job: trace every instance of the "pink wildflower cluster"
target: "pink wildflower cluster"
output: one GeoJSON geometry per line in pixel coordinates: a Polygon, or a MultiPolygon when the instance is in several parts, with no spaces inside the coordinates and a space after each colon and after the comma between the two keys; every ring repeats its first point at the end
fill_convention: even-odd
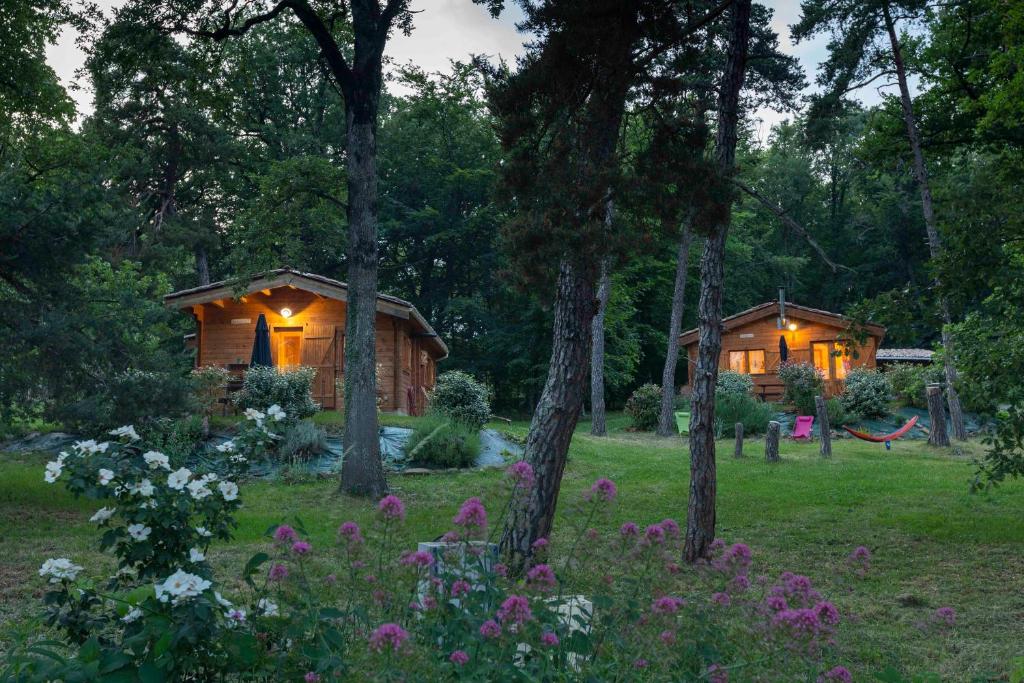
{"type": "Polygon", "coordinates": [[[554,633],[550,631],[545,631],[541,636],[540,640],[543,645],[550,647],[554,647],[559,644],[559,640],[558,636],[554,633]]]}
{"type": "Polygon", "coordinates": [[[509,623],[522,624],[533,619],[532,611],[527,597],[518,595],[510,595],[502,604],[497,613],[498,620],[503,623],[509,623]]]}
{"type": "Polygon", "coordinates": [[[715,571],[731,576],[744,576],[748,574],[752,558],[751,550],[746,544],[737,543],[725,548],[723,542],[718,548],[722,549],[720,554],[713,550],[713,558],[710,564],[715,571]]]}
{"type": "Polygon", "coordinates": [[[301,556],[305,555],[311,552],[312,548],[311,544],[305,541],[297,541],[292,545],[291,549],[294,554],[301,556]]]}
{"type": "Polygon", "coordinates": [[[287,525],[279,525],[275,531],[273,536],[275,541],[279,543],[291,543],[298,540],[298,534],[293,528],[287,525]]]}
{"type": "Polygon", "coordinates": [[[451,584],[450,593],[453,598],[457,598],[463,595],[467,595],[471,590],[471,586],[466,580],[458,579],[451,584]]]}
{"type": "Polygon", "coordinates": [[[469,655],[465,651],[461,650],[455,650],[450,654],[449,659],[452,663],[461,666],[466,664],[469,660],[469,655]]]}
{"type": "Polygon", "coordinates": [[[937,609],[933,616],[935,622],[945,627],[953,627],[956,623],[956,611],[951,607],[945,606],[937,609]]]}
{"type": "Polygon", "coordinates": [[[414,566],[418,568],[430,568],[434,563],[434,558],[429,552],[423,551],[414,551],[403,554],[400,560],[400,564],[407,566],[414,566]]]}
{"type": "Polygon", "coordinates": [[[365,542],[358,524],[352,521],[347,521],[340,525],[338,532],[339,539],[343,540],[350,546],[360,545],[365,542]]]}
{"type": "Polygon", "coordinates": [[[847,560],[847,564],[854,572],[858,576],[863,577],[868,573],[871,563],[871,553],[869,549],[864,546],[859,546],[852,551],[847,560]]]}
{"type": "Polygon", "coordinates": [[[394,652],[398,652],[409,636],[408,632],[399,625],[394,623],[385,623],[372,632],[369,639],[369,645],[371,649],[377,652],[382,652],[386,650],[390,650],[394,652]]]}
{"type": "Polygon", "coordinates": [[[506,470],[506,475],[515,489],[530,490],[534,485],[535,481],[535,477],[533,469],[531,465],[525,461],[518,461],[510,465],[506,470]]]}
{"type": "Polygon", "coordinates": [[[487,526],[487,514],[484,506],[479,497],[471,497],[464,502],[453,520],[454,524],[464,528],[468,533],[479,532],[483,532],[487,526]]]}
{"type": "Polygon", "coordinates": [[[591,487],[588,500],[595,500],[606,502],[610,502],[614,500],[617,494],[617,488],[612,480],[605,478],[599,478],[591,487]]]}
{"type": "Polygon", "coordinates": [[[842,666],[835,666],[835,667],[826,672],[818,677],[818,683],[852,683],[853,679],[852,675],[849,670],[842,666]]]}
{"type": "Polygon", "coordinates": [[[527,573],[527,582],[530,587],[536,590],[545,591],[551,590],[555,587],[557,582],[553,569],[548,564],[537,564],[530,569],[527,573]]]}
{"type": "Polygon", "coordinates": [[[387,495],[379,501],[378,508],[385,520],[396,520],[403,521],[405,518],[405,509],[404,504],[396,495],[387,495]]]}
{"type": "Polygon", "coordinates": [[[288,577],[289,573],[287,566],[279,563],[273,565],[270,570],[268,575],[268,579],[275,582],[284,580],[288,577]]]}
{"type": "Polygon", "coordinates": [[[672,596],[664,596],[653,600],[651,611],[657,614],[674,614],[685,604],[685,600],[672,596]]]}
{"type": "Polygon", "coordinates": [[[717,664],[713,664],[708,667],[707,676],[709,683],[728,683],[729,678],[727,669],[724,668],[717,664]]]}
{"type": "Polygon", "coordinates": [[[633,522],[625,522],[620,528],[620,534],[625,538],[638,536],[639,532],[639,528],[637,524],[633,522]]]}
{"type": "Polygon", "coordinates": [[[479,634],[485,638],[491,639],[500,637],[502,630],[501,625],[493,619],[489,619],[482,624],[479,629],[479,634]]]}

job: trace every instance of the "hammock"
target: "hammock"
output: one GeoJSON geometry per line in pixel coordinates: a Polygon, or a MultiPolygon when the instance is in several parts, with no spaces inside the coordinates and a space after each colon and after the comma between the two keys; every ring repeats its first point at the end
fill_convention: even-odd
{"type": "Polygon", "coordinates": [[[860,439],[871,442],[880,443],[885,443],[888,449],[891,441],[899,438],[911,430],[916,424],[919,418],[915,414],[907,423],[897,430],[889,434],[877,436],[855,430],[843,425],[843,428],[852,435],[860,439]]]}

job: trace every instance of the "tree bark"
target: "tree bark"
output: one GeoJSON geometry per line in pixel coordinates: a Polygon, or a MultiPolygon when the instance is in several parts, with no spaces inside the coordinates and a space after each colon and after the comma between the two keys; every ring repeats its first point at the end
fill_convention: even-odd
{"type": "Polygon", "coordinates": [[[207,251],[202,244],[197,244],[194,249],[195,267],[199,286],[209,285],[211,281],[210,276],[207,251]]]}
{"type": "Polygon", "coordinates": [[[822,396],[815,396],[815,402],[820,435],[820,455],[825,458],[831,458],[832,452],[830,426],[827,410],[826,402],[822,396]]]}
{"type": "Polygon", "coordinates": [[[929,416],[931,424],[928,442],[932,446],[945,447],[950,446],[950,442],[946,427],[946,420],[943,407],[941,386],[935,385],[929,385],[926,390],[927,403],[929,412],[929,416]]]}
{"type": "MultiPolygon", "coordinates": [[[[906,75],[906,70],[896,28],[887,2],[882,9],[891,46],[900,92],[900,99],[909,142],[912,151],[914,176],[919,188],[929,247],[930,258],[934,261],[940,257],[942,249],[941,237],[938,231],[934,210],[932,194],[917,123],[906,75]]],[[[954,437],[960,440],[967,440],[967,435],[963,420],[962,408],[955,386],[957,378],[952,337],[949,330],[952,320],[948,297],[940,293],[939,302],[943,324],[941,335],[944,352],[943,356],[947,398],[954,437]]],[[[937,276],[935,282],[937,290],[941,292],[941,282],[937,276]]]]}
{"type": "MultiPolygon", "coordinates": [[[[691,469],[684,561],[693,562],[708,555],[715,534],[716,496],[715,429],[714,421],[715,391],[721,347],[722,302],[724,287],[724,256],[726,239],[731,218],[731,196],[721,210],[722,218],[705,243],[701,264],[701,291],[699,299],[699,336],[697,365],[692,380],[692,412],[689,438],[691,469]]],[[[739,96],[744,79],[750,32],[751,0],[735,0],[731,9],[731,25],[729,49],[720,90],[715,152],[718,170],[724,181],[733,174],[738,130],[739,96]]]]}
{"type": "Polygon", "coordinates": [[[662,378],[662,395],[657,434],[664,437],[672,436],[677,432],[674,420],[675,378],[679,355],[679,338],[685,305],[685,292],[690,248],[692,240],[692,234],[687,223],[682,226],[677,253],[677,260],[666,355],[662,378]]]}
{"type": "Polygon", "coordinates": [[[743,450],[744,428],[742,422],[737,422],[735,426],[734,458],[743,458],[743,450]]]}
{"type": "Polygon", "coordinates": [[[566,259],[560,264],[554,314],[553,343],[548,375],[543,392],[535,410],[525,446],[524,459],[533,466],[536,482],[534,488],[514,507],[505,527],[500,546],[514,572],[520,572],[531,553],[533,542],[550,534],[567,453],[583,400],[583,390],[588,370],[591,324],[595,308],[593,282],[566,259]]]}
{"type": "Polygon", "coordinates": [[[377,232],[377,185],[375,111],[369,116],[351,111],[355,107],[348,107],[347,169],[348,185],[348,293],[346,315],[343,461],[341,475],[341,489],[350,494],[379,497],[386,491],[387,486],[380,457],[376,397],[376,335],[375,331],[378,251],[377,232]]]}
{"type": "MultiPolygon", "coordinates": [[[[601,271],[597,294],[597,310],[591,323],[592,331],[590,371],[591,377],[591,436],[607,436],[606,417],[604,369],[605,349],[605,334],[604,323],[611,287],[608,263],[607,259],[602,262],[601,271]]],[[[611,213],[611,201],[607,212],[611,213]]]]}
{"type": "Polygon", "coordinates": [[[765,443],[765,461],[771,463],[780,461],[779,447],[780,433],[780,423],[776,421],[770,421],[768,424],[765,443]]]}

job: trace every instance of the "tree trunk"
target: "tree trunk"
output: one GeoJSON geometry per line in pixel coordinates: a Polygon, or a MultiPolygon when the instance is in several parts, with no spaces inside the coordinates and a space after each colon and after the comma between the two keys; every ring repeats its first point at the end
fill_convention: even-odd
{"type": "Polygon", "coordinates": [[[779,447],[780,433],[780,423],[776,421],[770,421],[768,424],[765,443],[765,461],[771,463],[780,461],[779,447]]]}
{"type": "MultiPolygon", "coordinates": [[[[721,211],[722,218],[706,241],[701,263],[701,291],[699,299],[699,332],[698,357],[692,383],[692,411],[689,442],[691,471],[684,559],[693,562],[708,555],[715,531],[716,495],[715,430],[714,418],[715,392],[721,344],[725,245],[731,217],[731,197],[726,199],[721,211]]],[[[751,0],[735,0],[732,6],[730,44],[720,91],[715,153],[718,169],[723,182],[733,174],[739,114],[739,95],[743,85],[750,30],[751,0]]]]}
{"type": "Polygon", "coordinates": [[[815,402],[820,435],[820,455],[826,458],[830,458],[832,454],[830,427],[826,403],[822,396],[815,396],[815,402]]]}
{"type": "Polygon", "coordinates": [[[943,408],[942,395],[941,387],[937,385],[929,385],[926,390],[927,403],[931,425],[928,442],[931,445],[941,447],[948,447],[950,443],[946,428],[946,420],[943,408]]]}
{"type": "MultiPolygon", "coordinates": [[[[900,99],[910,146],[912,151],[914,175],[919,188],[931,259],[935,261],[940,257],[942,246],[934,211],[931,189],[916,119],[910,94],[901,48],[889,7],[886,3],[882,9],[890,42],[900,90],[900,99]]],[[[936,278],[936,288],[940,293],[939,302],[943,323],[941,335],[944,352],[943,358],[950,417],[955,438],[966,441],[967,435],[963,420],[962,409],[955,386],[957,379],[952,338],[949,330],[952,320],[948,299],[941,291],[941,282],[936,278]]]]}
{"type": "Polygon", "coordinates": [[[744,428],[742,422],[737,422],[735,426],[734,458],[743,458],[743,450],[744,428]]]}
{"type": "MultiPolygon", "coordinates": [[[[604,369],[605,339],[604,320],[610,294],[610,277],[607,258],[602,264],[597,296],[597,310],[591,323],[592,331],[590,371],[591,375],[591,436],[607,436],[606,417],[604,369]]],[[[611,212],[611,202],[607,211],[611,212]]]]}
{"type": "Polygon", "coordinates": [[[555,304],[552,352],[547,379],[533,416],[525,447],[524,458],[534,469],[536,483],[529,495],[522,497],[506,524],[500,546],[514,572],[520,573],[531,553],[533,542],[550,534],[567,453],[583,400],[583,390],[588,370],[591,324],[595,309],[593,281],[566,260],[560,264],[555,304]]]}
{"type": "Polygon", "coordinates": [[[376,397],[375,319],[376,313],[378,247],[377,238],[377,183],[374,117],[358,119],[349,112],[347,147],[348,201],[348,291],[346,315],[343,461],[341,476],[341,490],[351,494],[379,497],[385,492],[387,486],[380,457],[376,397]]]}
{"type": "Polygon", "coordinates": [[[676,269],[665,363],[662,376],[662,397],[657,432],[658,436],[668,437],[676,434],[676,427],[673,419],[675,392],[675,379],[679,353],[679,340],[685,303],[685,293],[690,247],[693,238],[688,223],[683,225],[678,245],[676,269]]]}
{"type": "Polygon", "coordinates": [[[201,286],[210,284],[210,277],[207,252],[205,248],[202,244],[197,244],[194,249],[195,267],[197,275],[198,283],[201,286]]]}

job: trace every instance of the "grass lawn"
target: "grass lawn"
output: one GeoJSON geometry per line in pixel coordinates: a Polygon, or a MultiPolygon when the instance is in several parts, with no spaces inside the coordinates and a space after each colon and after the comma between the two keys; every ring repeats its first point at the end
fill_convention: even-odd
{"type": "MultiPolygon", "coordinates": [[[[766,465],[761,441],[749,441],[745,460],[732,459],[732,440],[720,443],[718,517],[719,537],[748,543],[754,551],[756,573],[775,574],[786,569],[808,574],[845,615],[839,638],[840,660],[861,676],[893,665],[907,672],[935,671],[945,680],[1008,677],[1024,651],[1024,482],[1012,482],[986,495],[969,495],[967,486],[980,445],[971,443],[958,452],[933,450],[920,441],[899,441],[889,453],[880,445],[845,439],[834,442],[834,459],[819,459],[816,444],[783,444],[781,464],[766,465]],[[872,572],[850,592],[834,571],[856,545],[868,545],[874,556],[872,572]],[[948,636],[937,636],[920,628],[937,606],[955,607],[959,622],[948,636]]],[[[35,572],[46,557],[69,556],[92,571],[112,562],[94,550],[97,534],[87,520],[98,504],[74,499],[42,480],[43,455],[0,456],[0,624],[23,623],[37,611],[44,585],[35,572]]],[[[685,518],[689,462],[683,441],[628,433],[621,415],[610,419],[611,436],[602,440],[588,436],[589,424],[582,423],[573,444],[560,496],[563,502],[578,496],[599,476],[611,477],[620,487],[614,521],[656,522],[666,517],[685,518]]],[[[235,576],[248,556],[263,545],[262,534],[273,524],[300,516],[317,544],[332,543],[338,523],[348,519],[366,522],[373,516],[373,503],[337,495],[335,481],[310,481],[295,483],[252,482],[243,486],[237,538],[232,544],[214,546],[210,554],[221,577],[235,576]]],[[[432,539],[450,528],[450,519],[466,496],[479,495],[493,507],[504,501],[500,472],[486,471],[424,477],[393,477],[392,485],[407,504],[410,539],[432,539]]],[[[553,552],[565,545],[566,524],[555,524],[553,552]]],[[[526,423],[494,426],[525,434],[526,423]]]]}

